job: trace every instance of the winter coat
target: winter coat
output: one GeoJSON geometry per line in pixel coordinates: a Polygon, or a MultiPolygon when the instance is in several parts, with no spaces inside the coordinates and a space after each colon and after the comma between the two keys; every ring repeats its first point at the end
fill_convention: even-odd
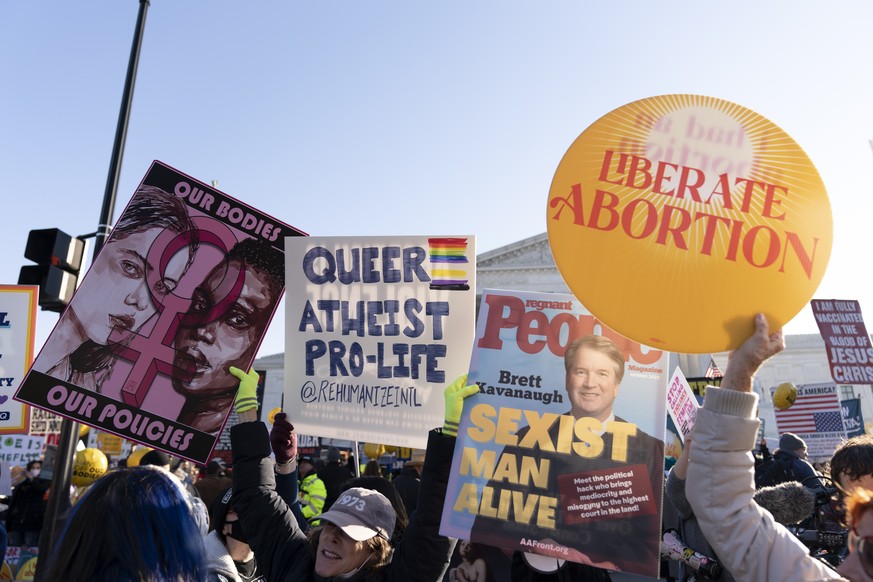
{"type": "Polygon", "coordinates": [[[753,415],[757,405],[757,395],[708,386],[706,390],[704,406],[699,410],[693,434],[693,442],[687,480],[689,484],[686,493],[701,530],[720,560],[736,579],[773,582],[784,581],[843,580],[836,572],[810,555],[808,548],[754,501],[754,461],[750,452],[754,447],[760,422],[753,415]]]}
{"type": "Polygon", "coordinates": [[[420,478],[416,469],[412,467],[404,467],[399,475],[393,479],[393,483],[403,501],[407,514],[411,516],[417,507],[420,484],[420,478]]]}
{"type": "Polygon", "coordinates": [[[234,562],[227,548],[219,537],[216,531],[211,531],[204,539],[204,545],[207,556],[207,565],[211,580],[215,578],[219,582],[244,582],[249,579],[252,582],[263,582],[267,579],[253,571],[252,576],[245,579],[240,575],[234,562]]]}
{"type": "MultiPolygon", "coordinates": [[[[238,512],[261,571],[272,582],[328,582],[314,572],[314,557],[309,544],[288,507],[275,491],[275,479],[268,432],[263,422],[244,422],[231,427],[231,438],[234,462],[234,496],[231,502],[238,512]]],[[[439,535],[439,526],[450,471],[455,439],[432,430],[428,442],[428,452],[423,474],[418,510],[411,520],[399,545],[395,548],[390,564],[375,573],[364,570],[348,578],[343,578],[342,582],[374,581],[379,582],[439,582],[449,564],[456,540],[439,535]]]]}
{"type": "Polygon", "coordinates": [[[42,529],[47,505],[47,494],[51,481],[46,479],[37,478],[24,480],[14,488],[6,515],[6,526],[8,531],[38,531],[42,529]]]}

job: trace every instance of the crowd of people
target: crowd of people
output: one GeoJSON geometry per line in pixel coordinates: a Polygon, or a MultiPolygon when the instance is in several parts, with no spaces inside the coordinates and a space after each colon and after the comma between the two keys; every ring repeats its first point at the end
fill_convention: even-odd
{"type": "MultiPolygon", "coordinates": [[[[89,486],[71,507],[50,553],[40,557],[39,580],[343,581],[400,580],[487,582],[497,579],[484,556],[489,547],[470,540],[454,540],[438,533],[463,402],[480,388],[460,377],[445,390],[445,425],[430,432],[426,452],[409,461],[390,481],[372,461],[359,478],[335,447],[328,449],[325,461],[298,453],[292,421],[285,413],[277,415],[271,429],[257,419],[256,373],[230,368],[240,384],[235,406],[240,421],[231,428],[232,467],[215,458],[199,474],[157,450],[142,456],[137,466],[115,468],[89,486]]],[[[719,580],[873,580],[873,435],[851,438],[837,449],[824,473],[808,463],[806,443],[795,434],[784,433],[773,455],[758,439],[757,396],[750,388],[757,368],[785,347],[781,333],[771,333],[764,315],[757,315],[754,334],[732,354],[720,387],[710,387],[680,456],[665,473],[663,530],[674,527],[682,543],[696,556],[705,556],[717,563],[719,580]],[[830,549],[832,556],[813,555],[793,524],[829,513],[832,533],[846,532],[845,545],[830,549]],[[791,483],[809,490],[811,512],[799,511],[794,522],[786,523],[777,507],[766,504],[759,492],[786,488],[791,483]]],[[[0,540],[12,546],[38,546],[49,480],[40,478],[40,461],[30,462],[8,503],[0,540]]],[[[509,552],[507,574],[511,580],[610,580],[609,568],[568,562],[552,573],[533,568],[523,554],[509,552]]],[[[688,560],[673,560],[678,568],[662,568],[662,577],[683,581],[708,579],[716,570],[701,570],[688,560]]]]}

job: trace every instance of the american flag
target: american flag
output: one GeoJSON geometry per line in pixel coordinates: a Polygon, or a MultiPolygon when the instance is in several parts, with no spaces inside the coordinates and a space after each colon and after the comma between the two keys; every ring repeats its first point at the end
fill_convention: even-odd
{"type": "Polygon", "coordinates": [[[711,357],[709,365],[703,377],[710,378],[720,378],[724,375],[711,357]]]}
{"type": "Polygon", "coordinates": [[[799,395],[794,405],[785,410],[775,410],[777,428],[780,433],[787,432],[799,433],[840,432],[844,430],[839,399],[835,391],[823,394],[799,395]]]}

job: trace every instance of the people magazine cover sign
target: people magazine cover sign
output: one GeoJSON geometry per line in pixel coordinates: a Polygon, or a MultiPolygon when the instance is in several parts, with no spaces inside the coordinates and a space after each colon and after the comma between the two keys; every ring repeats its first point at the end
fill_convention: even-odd
{"type": "Polygon", "coordinates": [[[480,392],[465,401],[439,533],[450,537],[643,575],[658,577],[664,460],[668,353],[645,346],[621,336],[598,321],[572,295],[493,290],[485,290],[481,300],[468,381],[480,385],[480,392]]]}
{"type": "Polygon", "coordinates": [[[304,233],[156,160],[131,198],[14,397],[19,400],[156,449],[205,465],[233,404],[239,381],[227,371],[231,365],[248,371],[284,290],[284,238],[304,233]]]}
{"type": "Polygon", "coordinates": [[[285,408],[293,413],[292,422],[301,434],[425,449],[428,431],[444,422],[444,388],[468,369],[475,317],[475,239],[471,236],[396,236],[388,237],[311,237],[286,239],[286,271],[290,277],[286,302],[285,408]]]}

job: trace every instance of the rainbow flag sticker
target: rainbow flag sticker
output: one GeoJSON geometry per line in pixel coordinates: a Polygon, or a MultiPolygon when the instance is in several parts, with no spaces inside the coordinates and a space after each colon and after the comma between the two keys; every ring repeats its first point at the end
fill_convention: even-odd
{"type": "Polygon", "coordinates": [[[470,262],[467,257],[467,238],[428,238],[429,250],[429,257],[431,265],[431,278],[430,289],[441,290],[469,290],[468,267],[470,262]]]}

